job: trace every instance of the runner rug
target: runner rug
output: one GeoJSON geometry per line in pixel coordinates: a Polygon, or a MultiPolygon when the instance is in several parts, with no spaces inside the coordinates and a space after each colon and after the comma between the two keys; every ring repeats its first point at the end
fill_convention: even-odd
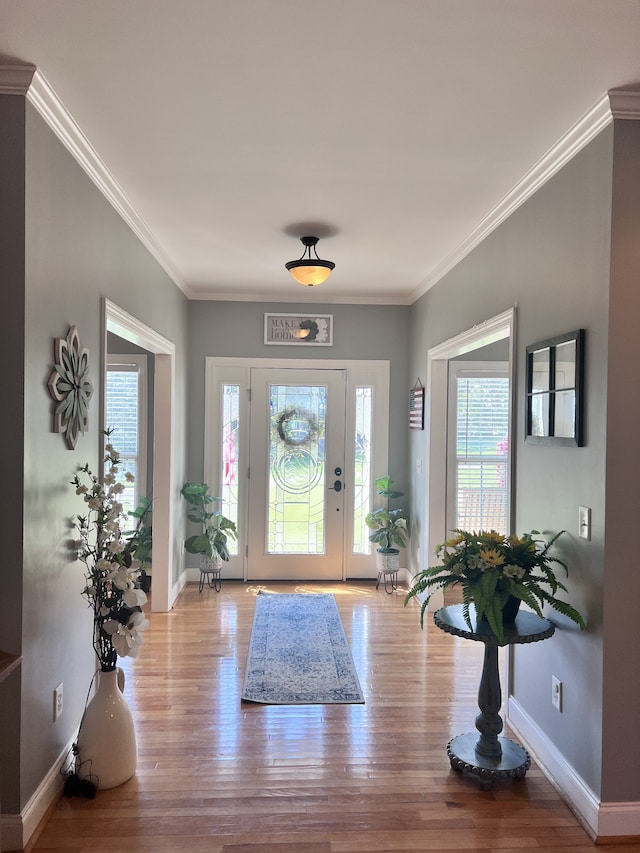
{"type": "Polygon", "coordinates": [[[313,704],[364,703],[364,698],[334,596],[330,594],[257,594],[242,700],[267,704],[313,704]]]}

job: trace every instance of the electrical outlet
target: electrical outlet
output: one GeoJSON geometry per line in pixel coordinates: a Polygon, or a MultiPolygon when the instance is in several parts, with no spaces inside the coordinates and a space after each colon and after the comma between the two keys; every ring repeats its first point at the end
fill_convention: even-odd
{"type": "Polygon", "coordinates": [[[553,706],[559,711],[562,712],[562,682],[556,677],[552,675],[552,696],[551,698],[553,706]]]}
{"type": "Polygon", "coordinates": [[[53,690],[53,717],[54,723],[60,717],[63,711],[63,684],[62,682],[53,690]]]}

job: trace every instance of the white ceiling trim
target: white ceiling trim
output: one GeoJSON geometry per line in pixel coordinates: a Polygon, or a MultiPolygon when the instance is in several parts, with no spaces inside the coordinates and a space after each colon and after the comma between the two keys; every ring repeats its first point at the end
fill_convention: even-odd
{"type": "Polygon", "coordinates": [[[423,281],[410,300],[415,301],[432,287],[475,248],[569,161],[616,118],[640,118],[639,93],[612,90],[600,99],[547,153],[479,223],[473,230],[423,281]],[[611,102],[617,103],[618,112],[614,115],[611,102]]]}
{"type": "Polygon", "coordinates": [[[36,70],[36,66],[31,64],[23,64],[21,65],[0,65],[0,94],[5,95],[20,95],[25,96],[31,84],[34,74],[36,70]]]}
{"type": "MultiPolygon", "coordinates": [[[[192,300],[253,301],[282,301],[282,294],[256,299],[255,294],[226,293],[197,293],[186,284],[144,221],[82,131],[68,112],[44,76],[32,64],[0,66],[0,94],[24,94],[30,102],[84,170],[96,186],[133,231],[177,286],[192,300]]],[[[380,304],[412,304],[438,282],[563,167],[614,119],[640,120],[640,91],[615,89],[605,94],[547,153],[477,225],[461,243],[431,271],[411,295],[396,300],[380,299],[380,304]]],[[[374,298],[336,297],[322,301],[337,303],[378,304],[374,298]]],[[[296,301],[317,302],[317,296],[311,293],[307,299],[299,297],[296,301]]]]}
{"type": "Polygon", "coordinates": [[[617,119],[636,120],[640,119],[640,91],[636,90],[613,89],[608,92],[613,119],[617,119]]]}
{"type": "Polygon", "coordinates": [[[270,294],[261,294],[242,292],[211,292],[207,290],[198,292],[188,290],[187,295],[190,300],[197,301],[219,301],[280,303],[293,302],[297,304],[353,304],[376,305],[410,305],[412,301],[408,297],[370,296],[352,296],[326,295],[326,291],[319,293],[317,287],[304,288],[299,286],[302,294],[296,294],[295,298],[283,291],[270,294]],[[310,295],[305,295],[307,291],[311,291],[310,295]]]}
{"type": "Polygon", "coordinates": [[[170,260],[155,239],[152,233],[82,131],[68,112],[44,76],[36,68],[30,88],[27,93],[27,98],[101,192],[178,287],[185,293],[185,284],[170,260]]]}

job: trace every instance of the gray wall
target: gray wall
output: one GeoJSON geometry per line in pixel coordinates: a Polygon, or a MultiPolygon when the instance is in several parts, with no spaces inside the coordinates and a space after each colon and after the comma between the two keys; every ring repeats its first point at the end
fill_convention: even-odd
{"type": "Polygon", "coordinates": [[[492,361],[505,362],[509,362],[509,343],[508,339],[502,339],[491,344],[477,348],[449,360],[453,362],[488,362],[492,361]]]}
{"type": "Polygon", "coordinates": [[[637,676],[636,652],[637,644],[637,604],[635,598],[638,576],[638,550],[635,536],[640,516],[640,498],[637,486],[637,475],[640,470],[640,446],[638,440],[638,425],[640,421],[640,398],[635,383],[640,371],[640,350],[638,346],[638,320],[640,316],[640,122],[615,121],[608,355],[607,373],[603,380],[607,386],[606,483],[605,539],[603,545],[605,572],[603,615],[603,792],[609,801],[640,800],[640,740],[637,729],[640,718],[640,680],[637,676]]]}
{"type": "MultiPolygon", "coordinates": [[[[0,342],[3,363],[9,367],[9,374],[4,384],[4,416],[0,420],[0,433],[3,451],[3,471],[0,480],[1,507],[7,554],[0,571],[0,649],[11,654],[22,654],[22,604],[23,504],[22,498],[23,480],[24,383],[22,366],[24,349],[24,158],[25,100],[17,97],[0,96],[0,184],[2,191],[0,198],[0,275],[4,324],[0,342]]],[[[16,809],[18,797],[14,787],[9,798],[6,768],[18,767],[20,762],[20,671],[14,671],[0,686],[0,800],[4,809],[16,809]],[[3,737],[10,730],[12,737],[3,737]]]]}
{"type": "MultiPolygon", "coordinates": [[[[24,503],[20,506],[20,477],[12,469],[11,500],[4,515],[6,538],[18,552],[23,541],[23,560],[10,561],[10,584],[3,582],[0,603],[1,648],[6,642],[23,655],[22,668],[0,686],[0,707],[8,696],[0,739],[2,754],[2,811],[19,813],[78,728],[94,666],[91,613],[80,593],[83,586],[82,566],[71,557],[72,519],[84,507],[69,483],[78,466],[87,461],[97,472],[100,454],[100,398],[103,338],[101,312],[105,296],[176,344],[176,387],[177,438],[184,446],[186,300],[33,109],[26,106],[26,202],[20,199],[20,181],[0,202],[3,220],[21,223],[26,262],[21,284],[18,257],[12,279],[7,326],[16,345],[9,363],[16,365],[15,386],[18,390],[24,370],[24,399],[11,421],[12,460],[24,460],[24,503]],[[69,325],[77,325],[82,346],[89,348],[94,389],[88,432],[80,437],[75,451],[68,450],[61,436],[52,432],[52,403],[46,383],[53,366],[53,338],[66,336],[69,325]],[[53,688],[64,681],[64,713],[55,724],[52,719],[53,688]],[[3,760],[20,743],[19,760],[3,760]],[[16,524],[17,507],[25,515],[22,523],[16,524]],[[22,617],[20,639],[15,638],[22,617]],[[12,700],[17,690],[19,703],[12,700]],[[24,347],[18,346],[24,333],[24,347]]],[[[0,99],[2,154],[13,158],[13,168],[19,164],[21,142],[16,135],[20,127],[19,106],[24,110],[25,99],[7,96],[0,99]],[[9,145],[10,138],[17,138],[15,152],[9,145]]]]}
{"type": "MultiPolygon", "coordinates": [[[[604,698],[602,667],[617,659],[617,675],[623,678],[625,649],[632,646],[631,618],[619,628],[610,650],[604,646],[610,632],[602,609],[605,572],[605,498],[613,497],[613,483],[623,487],[622,471],[614,473],[605,466],[612,427],[612,401],[607,402],[608,345],[615,328],[609,329],[609,284],[612,189],[613,127],[609,127],[416,304],[412,313],[412,372],[424,372],[428,348],[517,304],[516,337],[517,424],[515,432],[515,533],[536,529],[550,533],[566,529],[559,552],[570,565],[569,599],[585,616],[589,630],[581,634],[571,623],[562,625],[551,640],[513,650],[513,697],[602,800],[640,800],[637,774],[639,741],[633,731],[638,717],[639,687],[635,684],[627,690],[629,704],[604,698]],[[533,446],[524,442],[525,346],[577,328],[586,329],[586,447],[533,446]],[[609,738],[620,742],[616,772],[611,761],[604,761],[602,729],[610,712],[617,723],[609,738]],[[592,507],[592,538],[589,543],[577,537],[578,505],[592,507]],[[564,709],[560,715],[550,702],[552,673],[563,681],[564,709]]],[[[414,506],[419,519],[427,518],[420,483],[413,481],[414,506]]],[[[621,299],[627,324],[639,316],[636,294],[633,305],[621,299]]],[[[424,439],[413,438],[411,456],[425,455],[424,439]]],[[[638,213],[637,142],[634,198],[628,204],[638,213]]],[[[638,496],[632,496],[627,517],[640,512],[638,496]]],[[[638,229],[633,246],[636,278],[638,229]]],[[[626,264],[626,287],[632,285],[626,264]]],[[[628,165],[624,177],[631,182],[628,165]]],[[[630,389],[618,388],[622,397],[630,389]]],[[[626,209],[620,219],[628,221],[626,209]]],[[[606,519],[610,525],[609,504],[606,519]]]]}
{"type": "Polygon", "coordinates": [[[407,492],[407,447],[409,390],[416,381],[408,378],[409,349],[407,332],[410,310],[409,306],[385,306],[267,303],[193,301],[189,305],[189,448],[188,471],[190,478],[199,480],[203,475],[204,441],[203,430],[204,414],[205,358],[211,356],[266,358],[299,358],[301,362],[316,359],[335,359],[338,365],[350,359],[390,360],[390,429],[389,470],[399,490],[407,492]],[[276,346],[264,344],[264,313],[310,313],[333,314],[333,347],[276,346]]]}

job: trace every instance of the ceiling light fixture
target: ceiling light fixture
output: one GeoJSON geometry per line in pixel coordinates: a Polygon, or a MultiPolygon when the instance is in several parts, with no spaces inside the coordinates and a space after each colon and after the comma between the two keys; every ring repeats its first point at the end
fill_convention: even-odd
{"type": "Polygon", "coordinates": [[[326,280],[336,265],[331,261],[320,259],[315,248],[319,238],[312,236],[306,236],[300,238],[305,248],[302,256],[299,260],[290,261],[285,264],[286,269],[289,270],[294,279],[299,283],[306,286],[315,286],[320,284],[326,280]],[[311,254],[312,248],[315,255],[315,259],[311,254]]]}

